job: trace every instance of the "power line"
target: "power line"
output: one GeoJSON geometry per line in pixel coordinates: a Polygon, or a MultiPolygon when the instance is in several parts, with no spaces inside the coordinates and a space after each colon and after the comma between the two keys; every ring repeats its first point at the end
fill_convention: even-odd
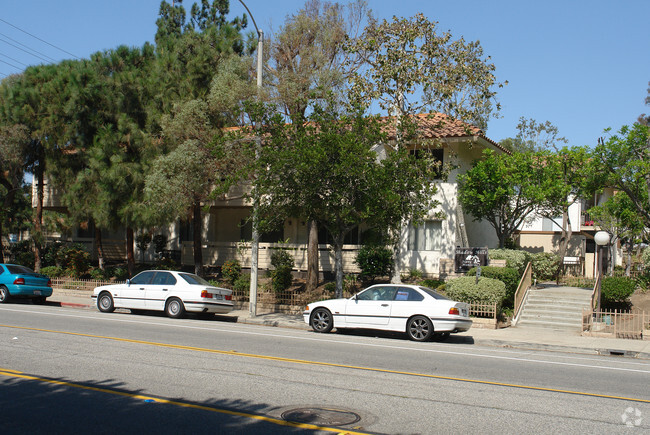
{"type": "Polygon", "coordinates": [[[77,59],[81,59],[79,57],[63,49],[44,40],[18,27],[0,18],[0,22],[1,21],[30,36],[63,52],[77,59]]]}
{"type": "MultiPolygon", "coordinates": [[[[51,60],[51,61],[56,62],[56,59],[54,59],[22,43],[2,33],[0,33],[0,35],[26,48],[26,49],[38,54],[39,55],[51,60]]],[[[3,42],[4,42],[17,48],[28,53],[29,54],[35,57],[39,57],[42,60],[47,60],[43,58],[28,52],[19,47],[18,47],[3,40],[3,42]]]]}
{"type": "Polygon", "coordinates": [[[7,62],[0,59],[0,62],[10,66],[18,70],[22,70],[23,69],[12,64],[7,62]]]}
{"type": "Polygon", "coordinates": [[[56,60],[44,55],[45,57],[41,56],[37,54],[30,53],[30,52],[18,46],[6,41],[2,38],[0,38],[0,41],[5,43],[18,49],[30,55],[38,58],[46,62],[47,62],[51,61],[49,59],[54,62],[56,62],[56,60]]]}
{"type": "Polygon", "coordinates": [[[0,56],[2,56],[9,59],[10,60],[15,62],[26,67],[30,66],[26,64],[25,64],[18,60],[6,55],[7,54],[0,53],[0,56]]]}

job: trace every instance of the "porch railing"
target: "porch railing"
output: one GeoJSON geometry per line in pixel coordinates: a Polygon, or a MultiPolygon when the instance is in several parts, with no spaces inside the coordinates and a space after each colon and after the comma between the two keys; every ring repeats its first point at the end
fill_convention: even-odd
{"type": "Polygon", "coordinates": [[[513,323],[514,326],[518,320],[520,312],[529,290],[532,285],[532,263],[529,262],[526,267],[515,293],[513,323]]]}
{"type": "Polygon", "coordinates": [[[61,290],[72,290],[91,291],[95,288],[100,286],[114,284],[119,284],[124,282],[122,281],[108,281],[100,280],[82,279],[78,279],[66,277],[61,277],[57,278],[52,278],[51,280],[53,288],[61,290]]]}
{"type": "Polygon", "coordinates": [[[583,333],[596,335],[603,334],[612,336],[613,338],[636,339],[646,340],[650,339],[650,312],[638,310],[625,311],[615,310],[605,310],[597,311],[586,309],[583,312],[583,318],[582,325],[583,333]]]}

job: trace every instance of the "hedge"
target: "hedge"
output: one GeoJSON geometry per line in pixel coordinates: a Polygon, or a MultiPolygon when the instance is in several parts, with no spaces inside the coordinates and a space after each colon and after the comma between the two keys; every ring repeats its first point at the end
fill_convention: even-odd
{"type": "Polygon", "coordinates": [[[506,297],[506,288],[503,282],[496,279],[483,277],[479,277],[477,285],[475,277],[467,277],[467,276],[449,280],[446,285],[445,291],[447,296],[451,299],[467,303],[484,304],[500,303],[506,297]]]}
{"type": "MultiPolygon", "coordinates": [[[[509,267],[492,267],[488,266],[481,268],[481,276],[487,278],[497,279],[505,284],[506,295],[502,301],[503,308],[514,308],[514,296],[520,281],[521,276],[516,268],[509,267]]],[[[468,276],[476,276],[476,268],[473,268],[468,271],[468,276]]]]}

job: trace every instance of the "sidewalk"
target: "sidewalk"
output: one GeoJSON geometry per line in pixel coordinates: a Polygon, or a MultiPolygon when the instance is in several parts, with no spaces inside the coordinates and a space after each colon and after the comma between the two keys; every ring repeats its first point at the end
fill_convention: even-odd
{"type": "MultiPolygon", "coordinates": [[[[447,343],[472,344],[482,346],[486,346],[521,349],[609,355],[650,359],[650,340],[635,340],[593,337],[583,337],[578,333],[538,328],[512,328],[488,329],[472,328],[464,333],[452,334],[447,343]]],[[[293,315],[278,313],[259,314],[252,318],[249,312],[244,310],[235,310],[229,314],[220,317],[240,323],[307,330],[311,329],[304,321],[301,315],[293,315]]],[[[74,290],[61,290],[55,289],[53,295],[48,299],[47,304],[70,308],[95,309],[90,292],[74,290]]]]}

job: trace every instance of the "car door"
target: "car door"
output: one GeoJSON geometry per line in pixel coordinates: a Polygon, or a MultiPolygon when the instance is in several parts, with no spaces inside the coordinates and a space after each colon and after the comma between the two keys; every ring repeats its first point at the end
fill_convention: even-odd
{"type": "Polygon", "coordinates": [[[393,286],[378,286],[369,288],[360,293],[355,297],[347,301],[345,314],[346,322],[346,326],[368,327],[375,326],[383,326],[388,325],[390,318],[392,304],[397,288],[393,286]]]}
{"type": "Polygon", "coordinates": [[[177,281],[173,274],[167,271],[156,271],[153,277],[150,284],[145,287],[145,292],[146,298],[145,305],[147,309],[164,311],[165,302],[168,296],[173,291],[177,281]]]}
{"type": "Polygon", "coordinates": [[[406,287],[398,287],[395,295],[395,299],[392,305],[390,320],[391,329],[402,330],[405,328],[406,322],[413,314],[422,314],[423,311],[422,304],[424,297],[420,292],[412,288],[406,287]]]}
{"type": "Polygon", "coordinates": [[[146,289],[154,275],[154,271],[144,271],[135,276],[126,284],[122,285],[116,290],[112,291],[116,306],[138,309],[146,309],[146,289]]]}

